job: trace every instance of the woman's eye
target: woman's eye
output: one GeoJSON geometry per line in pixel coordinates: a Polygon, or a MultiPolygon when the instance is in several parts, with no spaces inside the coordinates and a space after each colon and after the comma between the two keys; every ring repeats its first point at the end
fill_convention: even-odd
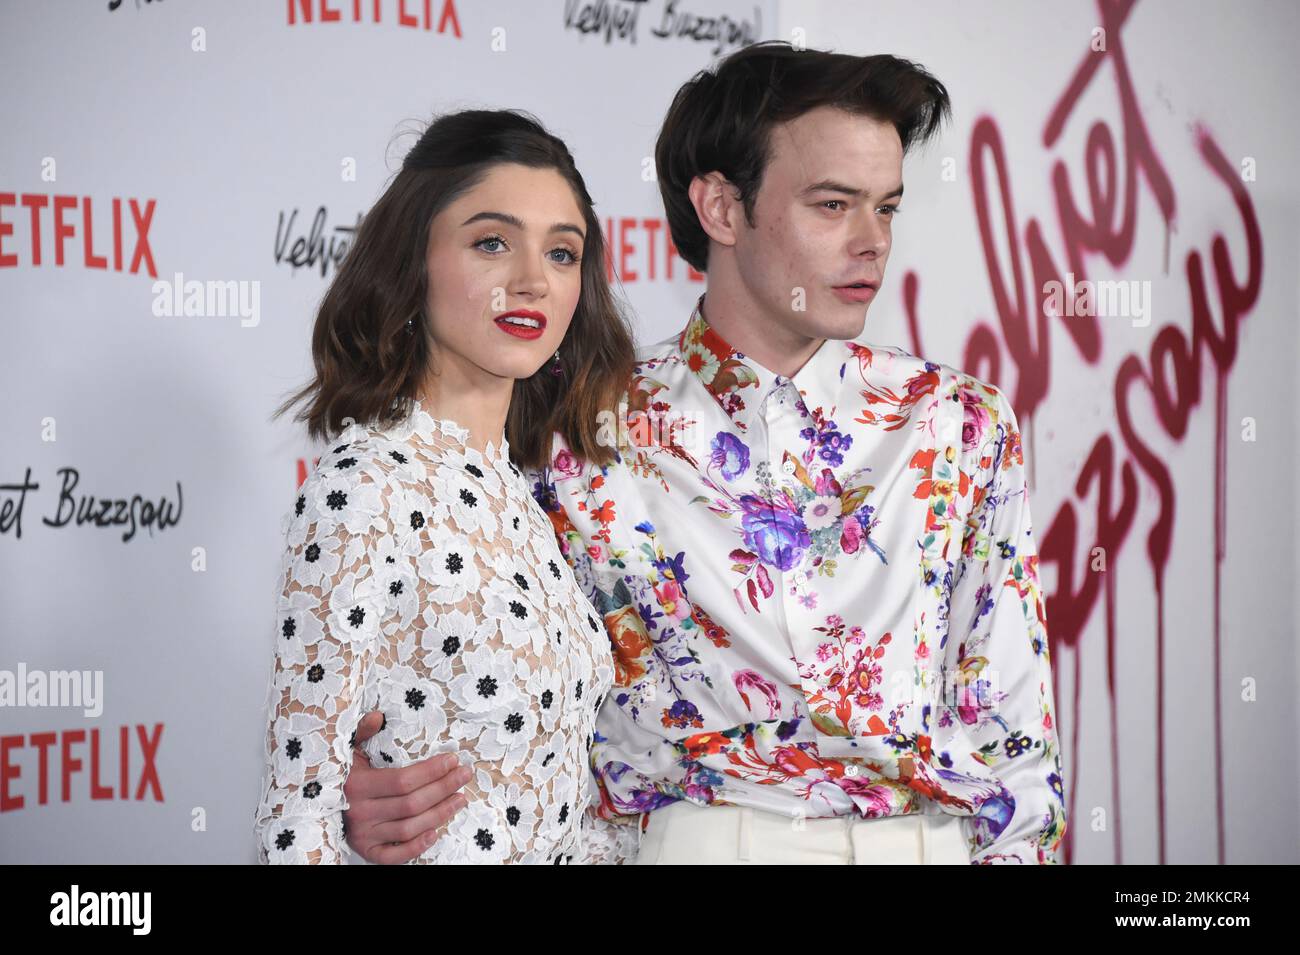
{"type": "MultiPolygon", "coordinates": [[[[488,236],[474,243],[474,248],[479,248],[490,254],[495,254],[499,249],[487,247],[491,245],[504,246],[504,239],[498,236],[488,236]]],[[[580,256],[566,248],[560,247],[550,251],[563,253],[568,259],[555,260],[563,264],[574,264],[580,261],[580,256]]]]}

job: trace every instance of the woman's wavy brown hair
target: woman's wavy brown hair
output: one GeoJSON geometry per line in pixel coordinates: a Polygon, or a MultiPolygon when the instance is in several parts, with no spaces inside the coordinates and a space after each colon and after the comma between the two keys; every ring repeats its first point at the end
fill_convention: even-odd
{"type": "Polygon", "coordinates": [[[581,268],[581,291],[573,319],[560,348],[561,374],[553,374],[549,361],[530,378],[516,380],[504,430],[513,462],[524,468],[549,466],[553,432],[559,431],[574,452],[592,463],[610,464],[618,449],[597,440],[600,411],[615,411],[630,379],[635,359],[633,332],[607,281],[604,237],[584,182],[566,145],[527,113],[516,110],[467,110],[439,116],[427,126],[388,188],[362,220],[352,244],[319,307],[311,340],[315,378],[273,412],[276,419],[304,399],[309,403],[293,420],[306,421],[311,439],[326,440],[342,431],[347,419],[387,426],[398,422],[433,370],[434,349],[427,312],[429,284],[426,262],[430,226],[437,213],[480,182],[499,163],[554,169],[569,183],[587,226],[581,268]],[[408,319],[420,333],[410,334],[408,319]]]}

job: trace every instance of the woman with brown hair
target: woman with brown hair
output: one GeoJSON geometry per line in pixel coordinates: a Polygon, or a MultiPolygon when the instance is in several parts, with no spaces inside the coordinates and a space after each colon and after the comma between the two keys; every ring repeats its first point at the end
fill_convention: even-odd
{"type": "Polygon", "coordinates": [[[358,745],[374,766],[402,767],[445,752],[462,765],[444,778],[446,797],[411,828],[376,832],[368,861],[384,861],[383,848],[422,839],[416,862],[622,862],[626,851],[592,811],[588,754],[596,711],[613,678],[608,636],[557,547],[551,523],[533,498],[522,470],[548,464],[554,432],[591,461],[610,462],[616,450],[597,441],[598,413],[614,408],[635,362],[632,333],[607,284],[603,237],[584,183],[566,146],[524,113],[474,110],[445,115],[429,125],[367,217],[319,309],[313,336],[314,380],[278,409],[277,416],[302,400],[310,437],[330,442],[284,520],[286,547],[268,711],[267,759],[256,823],[262,862],[344,862],[343,792],[361,714],[382,710],[384,728],[358,745]]]}

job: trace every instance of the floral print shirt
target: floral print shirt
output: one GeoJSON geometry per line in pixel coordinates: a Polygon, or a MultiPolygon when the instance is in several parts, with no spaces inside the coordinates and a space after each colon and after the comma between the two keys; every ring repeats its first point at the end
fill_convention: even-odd
{"type": "Polygon", "coordinates": [[[415,400],[402,423],[388,429],[355,425],[343,432],[306,480],[284,522],[286,545],[276,625],[274,665],[269,683],[265,770],[255,824],[262,863],[365,861],[350,853],[342,832],[343,786],[351,766],[356,725],[365,713],[381,709],[386,723],[360,746],[373,766],[399,767],[445,752],[458,752],[474,774],[461,790],[469,801],[416,863],[528,863],[621,862],[635,854],[635,830],[607,823],[591,809],[596,791],[589,767],[595,714],[612,681],[611,649],[597,617],[560,552],[551,525],[533,498],[504,438],[480,452],[467,444],[468,431],[452,420],[433,417],[415,400]]]}
{"type": "Polygon", "coordinates": [[[864,341],[827,340],[792,379],[772,372],[730,346],[702,317],[702,296],[681,333],[640,351],[636,374],[605,439],[619,441],[621,459],[608,468],[586,464],[556,434],[552,466],[530,476],[578,579],[602,616],[615,652],[615,685],[599,714],[591,756],[605,818],[622,822],[677,800],[746,806],[797,816],[947,813],[961,816],[973,863],[1057,863],[1066,823],[1047,634],[1027,497],[1023,447],[1015,415],[1001,391],[954,369],[864,341]]]}

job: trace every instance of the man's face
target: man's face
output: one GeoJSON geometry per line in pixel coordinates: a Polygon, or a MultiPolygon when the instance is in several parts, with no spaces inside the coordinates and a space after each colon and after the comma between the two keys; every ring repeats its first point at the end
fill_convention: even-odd
{"type": "Polygon", "coordinates": [[[581,258],[584,248],[585,229],[583,216],[569,185],[557,171],[503,163],[491,170],[479,184],[446,207],[431,223],[427,257],[429,280],[428,310],[440,366],[454,362],[463,380],[487,374],[510,379],[527,378],[536,372],[559,347],[569,326],[581,293],[581,258]],[[501,321],[502,316],[519,308],[536,314],[541,333],[501,321]]]}
{"type": "Polygon", "coordinates": [[[757,303],[773,320],[810,338],[849,339],[861,334],[872,297],[836,289],[857,282],[882,282],[891,244],[892,209],[900,202],[902,187],[902,144],[893,125],[831,107],[820,107],[773,129],[769,159],[755,202],[753,230],[739,215],[735,250],[738,272],[757,303]]]}

